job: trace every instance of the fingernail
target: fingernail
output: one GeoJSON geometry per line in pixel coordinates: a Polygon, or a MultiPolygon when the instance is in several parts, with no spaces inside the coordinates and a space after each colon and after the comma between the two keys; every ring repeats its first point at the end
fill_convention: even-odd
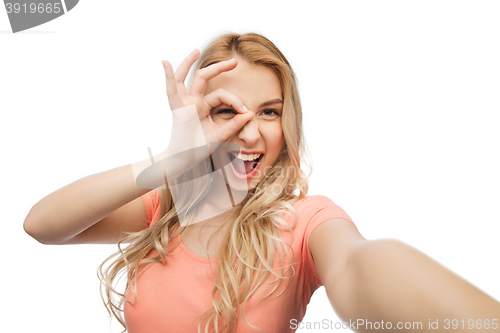
{"type": "Polygon", "coordinates": [[[226,61],[229,62],[234,61],[236,59],[234,58],[231,59],[226,61]]]}
{"type": "Polygon", "coordinates": [[[248,112],[248,108],[247,110],[246,106],[243,105],[243,110],[246,112],[248,112]]]}

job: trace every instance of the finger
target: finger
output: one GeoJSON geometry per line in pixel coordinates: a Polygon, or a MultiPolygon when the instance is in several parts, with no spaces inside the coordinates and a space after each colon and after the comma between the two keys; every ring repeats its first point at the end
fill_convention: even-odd
{"type": "Polygon", "coordinates": [[[179,66],[176,71],[175,74],[176,81],[179,83],[184,83],[185,80],[188,74],[190,69],[192,66],[196,61],[200,55],[200,51],[199,50],[195,48],[183,61],[179,66]]]}
{"type": "MultiPolygon", "coordinates": [[[[224,104],[231,107],[239,113],[242,114],[246,113],[248,111],[239,97],[221,88],[208,94],[204,98],[206,103],[212,108],[214,108],[222,104],[224,104]]],[[[203,116],[207,116],[210,112],[210,109],[209,111],[203,116]]]]}
{"type": "Polygon", "coordinates": [[[232,136],[238,131],[249,121],[254,117],[254,113],[251,111],[246,112],[248,113],[242,114],[238,114],[221,126],[218,132],[217,137],[220,142],[223,142],[228,139],[232,136]]]}
{"type": "Polygon", "coordinates": [[[231,60],[219,62],[220,63],[213,64],[197,71],[194,77],[190,92],[190,95],[199,97],[204,95],[209,80],[215,77],[224,72],[229,71],[233,69],[237,66],[237,59],[231,59],[231,60]]]}
{"type": "Polygon", "coordinates": [[[162,60],[163,65],[165,73],[166,79],[167,95],[169,96],[174,94],[177,93],[177,87],[174,74],[173,69],[171,65],[168,61],[164,60],[162,60]]]}
{"type": "Polygon", "coordinates": [[[167,93],[168,98],[171,109],[172,110],[183,106],[182,101],[177,91],[177,86],[172,66],[167,60],[162,61],[166,77],[166,81],[167,93]]]}

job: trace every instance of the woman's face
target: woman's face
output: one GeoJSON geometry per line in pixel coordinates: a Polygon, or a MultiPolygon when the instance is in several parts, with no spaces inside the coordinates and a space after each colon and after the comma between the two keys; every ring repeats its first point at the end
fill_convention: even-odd
{"type": "MultiPolygon", "coordinates": [[[[205,94],[222,88],[240,98],[247,109],[254,113],[254,117],[249,121],[227,141],[238,146],[243,154],[238,156],[226,151],[217,150],[216,154],[226,154],[220,158],[232,159],[225,169],[228,181],[232,189],[238,191],[248,191],[255,187],[274,163],[284,143],[281,120],[283,109],[282,93],[279,80],[275,73],[270,69],[261,65],[251,64],[237,57],[238,63],[235,69],[221,74],[209,81],[205,94]]],[[[212,109],[210,115],[216,124],[223,124],[235,116],[236,112],[231,106],[223,104],[212,109]]]]}

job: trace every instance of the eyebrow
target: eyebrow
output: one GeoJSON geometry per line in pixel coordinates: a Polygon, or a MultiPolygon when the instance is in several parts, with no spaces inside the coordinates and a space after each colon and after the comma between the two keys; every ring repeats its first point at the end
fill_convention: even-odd
{"type": "Polygon", "coordinates": [[[259,107],[260,108],[268,106],[275,104],[283,104],[283,101],[282,100],[278,98],[279,99],[274,99],[261,104],[259,107]]]}
{"type": "MultiPolygon", "coordinates": [[[[257,108],[261,108],[276,104],[283,104],[283,102],[281,99],[277,98],[263,103],[257,108]]],[[[213,108],[216,109],[226,107],[231,107],[228,105],[223,103],[213,108]]]]}

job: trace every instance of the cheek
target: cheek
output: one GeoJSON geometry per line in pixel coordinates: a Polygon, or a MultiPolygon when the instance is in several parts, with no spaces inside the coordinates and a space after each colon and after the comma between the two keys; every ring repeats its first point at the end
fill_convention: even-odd
{"type": "Polygon", "coordinates": [[[274,154],[278,154],[281,148],[284,143],[284,135],[282,129],[281,123],[279,122],[273,123],[265,124],[261,126],[261,133],[264,138],[266,142],[266,149],[270,154],[271,150],[274,154]]]}

